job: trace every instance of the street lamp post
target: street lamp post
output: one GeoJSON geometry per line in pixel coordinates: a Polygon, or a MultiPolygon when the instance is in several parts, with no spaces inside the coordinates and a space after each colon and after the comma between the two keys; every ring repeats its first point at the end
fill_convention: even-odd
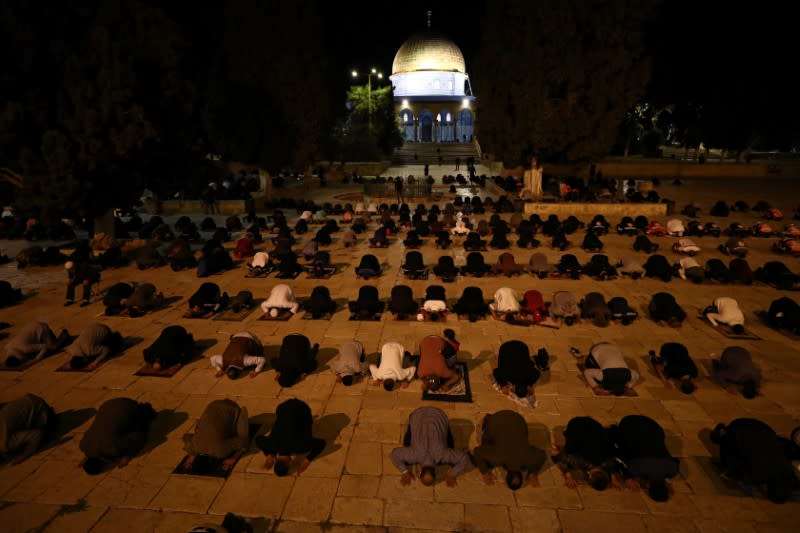
{"type": "MultiPolygon", "coordinates": [[[[382,79],[383,76],[381,72],[378,72],[376,68],[372,68],[367,72],[368,82],[368,127],[370,134],[372,131],[371,115],[372,111],[371,90],[371,80],[373,75],[377,77],[378,79],[382,79]]],[[[357,70],[352,70],[352,78],[357,78],[359,74],[357,70]]]]}

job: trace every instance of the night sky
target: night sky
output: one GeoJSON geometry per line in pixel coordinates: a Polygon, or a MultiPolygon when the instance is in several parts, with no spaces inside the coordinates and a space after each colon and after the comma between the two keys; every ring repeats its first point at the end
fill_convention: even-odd
{"type": "MultiPolygon", "coordinates": [[[[720,74],[741,71],[741,80],[732,74],[733,82],[742,83],[765,84],[781,94],[786,90],[780,84],[792,80],[797,47],[795,39],[798,8],[785,3],[769,1],[739,6],[721,1],[668,0],[660,3],[657,17],[648,27],[648,52],[654,63],[650,94],[666,101],[685,96],[685,81],[690,80],[700,85],[720,80],[720,74]]],[[[334,72],[340,71],[343,78],[331,81],[338,85],[348,85],[351,68],[365,69],[374,66],[389,76],[395,52],[407,38],[426,27],[426,11],[432,10],[432,28],[451,38],[461,49],[465,57],[468,73],[475,77],[474,58],[481,39],[480,24],[485,2],[422,1],[414,0],[391,3],[359,2],[336,2],[321,0],[317,4],[327,26],[326,40],[334,54],[334,72]]]]}
{"type": "Polygon", "coordinates": [[[469,74],[480,38],[480,24],[484,2],[421,1],[415,0],[394,3],[358,2],[336,2],[320,0],[318,4],[321,16],[327,27],[326,41],[334,52],[333,72],[340,72],[341,78],[335,81],[344,86],[351,84],[350,72],[353,68],[364,70],[374,66],[387,77],[391,74],[392,61],[399,47],[412,35],[427,28],[427,10],[432,10],[432,29],[444,34],[457,44],[464,55],[469,74]]]}

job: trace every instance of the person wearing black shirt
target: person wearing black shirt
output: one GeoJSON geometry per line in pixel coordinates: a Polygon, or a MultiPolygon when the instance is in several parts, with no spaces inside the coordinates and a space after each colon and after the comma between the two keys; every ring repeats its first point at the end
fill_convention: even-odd
{"type": "Polygon", "coordinates": [[[683,344],[670,342],[663,344],[657,357],[654,350],[649,351],[651,361],[662,380],[666,383],[670,380],[674,380],[679,383],[681,391],[687,394],[691,394],[696,388],[693,380],[697,378],[698,374],[698,370],[695,364],[689,355],[688,350],[683,344]]]}
{"type": "Polygon", "coordinates": [[[643,485],[647,488],[649,496],[655,501],[664,502],[669,498],[670,489],[665,481],[677,475],[679,467],[679,459],[672,457],[665,445],[665,431],[655,420],[643,415],[629,415],[622,418],[619,424],[609,429],[615,456],[622,469],[622,473],[629,480],[625,483],[631,490],[637,490],[643,485]]]}
{"type": "Polygon", "coordinates": [[[587,416],[573,417],[568,423],[564,433],[565,442],[563,448],[554,447],[555,456],[552,458],[564,475],[566,487],[573,489],[577,487],[575,472],[581,472],[593,488],[599,491],[606,490],[611,480],[611,474],[616,472],[616,464],[613,458],[607,431],[599,421],[587,416]]]}
{"type": "Polygon", "coordinates": [[[288,474],[291,461],[291,455],[307,453],[298,466],[298,473],[305,471],[312,460],[322,452],[326,444],[325,440],[312,437],[312,431],[313,419],[310,407],[304,402],[298,399],[289,399],[279,405],[276,410],[276,419],[269,436],[258,436],[255,440],[257,447],[266,455],[265,468],[270,469],[274,467],[274,473],[279,476],[284,476],[288,474]]]}
{"type": "Polygon", "coordinates": [[[750,418],[738,418],[726,425],[718,424],[711,434],[711,441],[720,447],[720,461],[725,471],[724,476],[731,477],[740,481],[743,489],[750,492],[750,485],[757,485],[765,492],[768,499],[774,503],[784,503],[791,497],[793,481],[792,468],[783,448],[781,441],[772,428],[763,422],[750,418]]]}
{"type": "Polygon", "coordinates": [[[312,349],[309,339],[301,334],[291,334],[284,337],[278,357],[272,358],[271,365],[276,371],[276,381],[283,387],[287,388],[304,379],[306,375],[316,369],[317,365],[316,357],[320,345],[315,344],[312,349]]]}
{"type": "Polygon", "coordinates": [[[540,376],[540,372],[531,358],[529,348],[524,342],[517,340],[511,340],[501,345],[498,356],[498,366],[493,371],[494,379],[506,395],[512,389],[519,399],[523,399],[532,393],[534,385],[540,376]]]}

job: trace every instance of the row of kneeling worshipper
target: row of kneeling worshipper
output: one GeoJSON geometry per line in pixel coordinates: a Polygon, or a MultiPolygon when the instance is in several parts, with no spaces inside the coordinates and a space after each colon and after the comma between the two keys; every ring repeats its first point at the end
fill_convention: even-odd
{"type": "MultiPolygon", "coordinates": [[[[568,324],[578,316],[592,319],[596,325],[605,326],[611,319],[619,319],[625,324],[636,318],[636,312],[630,310],[624,297],[613,298],[607,303],[600,293],[589,293],[579,304],[565,291],[557,291],[550,306],[546,306],[539,291],[527,291],[521,303],[513,289],[502,288],[497,291],[493,302],[486,304],[478,287],[466,287],[462,297],[452,308],[472,320],[488,313],[512,323],[543,323],[549,316],[564,317],[568,324]],[[614,300],[622,300],[619,306],[614,300]]],[[[57,337],[46,323],[35,321],[25,325],[6,343],[4,365],[11,368],[31,364],[64,349],[71,355],[70,366],[75,369],[85,368],[94,369],[110,356],[123,350],[124,340],[120,333],[101,323],[93,323],[85,328],[74,342],[67,330],[62,330],[57,337]]],[[[194,359],[196,352],[193,337],[181,326],[168,326],[144,353],[145,361],[156,369],[186,364],[194,359]]],[[[417,320],[435,320],[449,312],[443,287],[434,285],[429,287],[422,307],[410,297],[410,288],[401,285],[394,288],[389,306],[390,310],[400,316],[418,313],[417,320]]],[[[283,345],[297,341],[297,346],[281,347],[281,356],[271,365],[281,373],[281,366],[289,365],[294,369],[283,376],[281,385],[288,386],[299,376],[314,370],[316,349],[304,335],[287,335],[283,345]],[[295,355],[283,357],[284,351],[295,355]]],[[[253,366],[255,374],[264,368],[263,347],[253,334],[242,330],[234,334],[224,355],[211,357],[212,365],[220,372],[224,371],[222,361],[242,358],[234,367],[240,369],[253,366]]],[[[744,316],[735,299],[720,296],[702,312],[711,325],[726,324],[737,334],[744,330],[744,316]]],[[[775,327],[797,332],[800,308],[792,299],[782,298],[773,302],[768,312],[769,321],[775,327]]],[[[686,315],[668,293],[656,293],[649,304],[652,319],[678,326],[686,315]]],[[[377,288],[365,285],[359,292],[359,299],[349,304],[353,313],[382,312],[384,305],[377,297],[377,288]]],[[[292,292],[287,285],[277,285],[284,307],[280,307],[274,294],[262,304],[263,311],[272,313],[279,309],[297,310],[298,304],[285,295],[292,292]]],[[[305,306],[312,312],[331,312],[331,308],[325,306],[329,298],[324,287],[317,287],[305,306]]]]}
{"type": "MultiPolygon", "coordinates": [[[[548,452],[529,443],[529,425],[522,415],[509,409],[485,415],[479,427],[480,444],[471,451],[457,447],[446,412],[426,405],[411,412],[401,446],[390,451],[391,461],[401,474],[401,484],[410,485],[417,477],[424,486],[435,484],[437,465],[449,465],[443,480],[448,487],[456,486],[458,477],[474,464],[488,486],[496,482],[496,473],[504,473],[506,485],[512,490],[538,486],[538,473],[545,464],[548,452]]],[[[584,480],[598,492],[611,486],[619,490],[636,491],[643,489],[657,502],[667,501],[673,491],[669,481],[678,475],[680,460],[669,453],[664,429],[653,419],[643,415],[629,415],[608,427],[588,416],[572,417],[549,451],[551,460],[563,474],[566,487],[574,488],[584,480]]],[[[710,429],[712,442],[719,446],[720,476],[736,479],[747,494],[758,488],[774,504],[788,501],[800,478],[800,427],[788,437],[779,436],[768,424],[753,418],[738,418],[710,429]]],[[[98,408],[78,447],[85,456],[80,465],[87,474],[96,475],[116,465],[125,466],[142,451],[158,414],[150,404],[123,397],[107,400],[98,408]]],[[[188,473],[204,475],[215,462],[225,471],[231,471],[240,457],[251,449],[250,418],[247,408],[229,399],[211,401],[199,417],[192,432],[183,436],[186,455],[180,466],[188,473]]],[[[329,445],[324,439],[314,437],[314,420],[310,407],[300,399],[289,399],[277,406],[274,423],[266,435],[257,433],[254,444],[265,456],[264,468],[273,470],[276,475],[301,474],[329,445]]],[[[0,412],[0,453],[13,465],[25,460],[59,436],[61,415],[38,396],[27,394],[6,404],[0,412]]]]}

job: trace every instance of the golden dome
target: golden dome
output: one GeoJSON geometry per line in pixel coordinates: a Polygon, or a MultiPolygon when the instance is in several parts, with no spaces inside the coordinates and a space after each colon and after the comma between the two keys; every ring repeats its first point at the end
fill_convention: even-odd
{"type": "Polygon", "coordinates": [[[432,32],[423,32],[410,37],[399,49],[393,61],[392,74],[419,71],[445,71],[466,73],[465,62],[461,51],[455,43],[443,36],[432,32]]]}

